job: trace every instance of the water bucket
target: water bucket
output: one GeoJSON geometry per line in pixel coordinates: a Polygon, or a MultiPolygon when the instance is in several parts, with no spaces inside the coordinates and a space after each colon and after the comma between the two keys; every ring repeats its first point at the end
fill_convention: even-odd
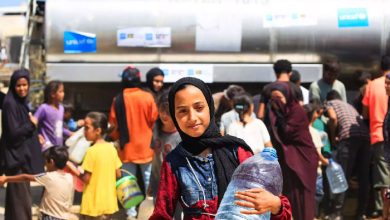
{"type": "Polygon", "coordinates": [[[123,177],[116,182],[116,190],[118,199],[122,206],[126,209],[136,206],[141,203],[144,199],[144,196],[139,187],[137,183],[137,181],[136,177],[129,172],[125,170],[121,169],[121,171],[126,173],[129,175],[123,177]]]}

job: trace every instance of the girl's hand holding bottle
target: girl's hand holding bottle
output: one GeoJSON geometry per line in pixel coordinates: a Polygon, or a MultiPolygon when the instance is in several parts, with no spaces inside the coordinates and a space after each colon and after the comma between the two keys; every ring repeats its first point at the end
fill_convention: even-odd
{"type": "Polygon", "coordinates": [[[240,191],[235,194],[235,198],[239,199],[244,201],[236,201],[235,203],[240,206],[251,208],[256,209],[254,210],[245,210],[241,211],[241,213],[246,214],[262,214],[271,211],[272,214],[277,214],[280,212],[281,208],[281,201],[279,197],[274,195],[266,190],[261,188],[254,188],[256,189],[252,189],[244,191],[240,191]]]}

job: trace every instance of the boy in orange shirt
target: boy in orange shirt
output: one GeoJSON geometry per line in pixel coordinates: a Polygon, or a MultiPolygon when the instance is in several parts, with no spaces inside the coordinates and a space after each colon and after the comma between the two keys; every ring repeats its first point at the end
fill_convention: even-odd
{"type": "MultiPolygon", "coordinates": [[[[151,164],[153,157],[153,150],[151,149],[152,133],[154,124],[158,117],[158,111],[153,96],[140,88],[141,81],[140,78],[141,73],[136,67],[129,66],[121,73],[122,81],[123,91],[116,96],[112,104],[109,119],[110,124],[114,126],[115,128],[111,136],[114,140],[119,139],[120,144],[119,155],[123,163],[123,168],[136,176],[137,167],[139,167],[142,173],[145,189],[148,188],[151,171],[151,164]]],[[[137,213],[134,207],[127,211],[128,217],[136,217],[137,213]]],[[[123,175],[128,175],[124,173],[123,175]]]]}

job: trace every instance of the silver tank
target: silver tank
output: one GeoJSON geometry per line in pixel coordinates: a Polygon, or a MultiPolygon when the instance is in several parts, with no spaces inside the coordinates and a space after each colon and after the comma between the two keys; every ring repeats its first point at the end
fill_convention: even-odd
{"type": "Polygon", "coordinates": [[[388,53],[390,49],[390,1],[386,0],[253,0],[83,0],[46,0],[46,46],[47,72],[49,77],[69,81],[94,81],[99,82],[118,81],[117,74],[127,63],[139,66],[141,70],[145,71],[153,66],[164,64],[209,64],[212,69],[214,82],[264,82],[274,80],[272,64],[277,59],[289,59],[303,76],[303,82],[309,82],[321,77],[322,73],[321,60],[327,56],[335,56],[342,62],[342,74],[351,73],[358,69],[376,71],[381,56],[388,53]],[[117,30],[125,28],[171,28],[171,44],[167,47],[117,47],[117,30]],[[96,34],[96,53],[64,54],[64,31],[70,30],[96,34]]]}

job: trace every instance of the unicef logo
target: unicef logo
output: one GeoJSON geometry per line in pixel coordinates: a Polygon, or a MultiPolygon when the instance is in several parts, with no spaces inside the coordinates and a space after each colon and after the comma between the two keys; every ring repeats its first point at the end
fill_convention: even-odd
{"type": "Polygon", "coordinates": [[[369,23],[368,13],[366,8],[343,8],[338,10],[338,25],[340,28],[359,27],[366,27],[370,24],[369,23]]]}

